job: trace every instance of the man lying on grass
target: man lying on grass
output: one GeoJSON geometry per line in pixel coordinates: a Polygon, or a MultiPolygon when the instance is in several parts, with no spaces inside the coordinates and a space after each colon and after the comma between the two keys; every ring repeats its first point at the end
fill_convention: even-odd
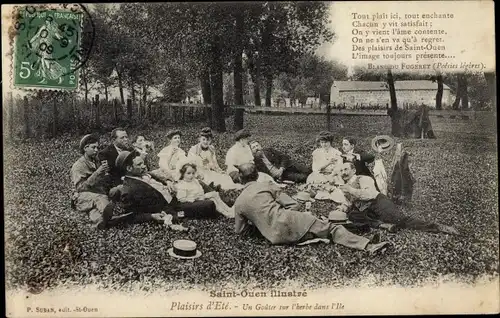
{"type": "Polygon", "coordinates": [[[311,214],[284,208],[278,199],[280,195],[281,188],[268,183],[257,182],[258,172],[254,164],[249,163],[238,166],[240,178],[245,187],[234,204],[235,212],[235,231],[239,234],[245,233],[249,227],[255,226],[263,236],[273,244],[287,244],[300,243],[313,238],[330,238],[334,242],[348,247],[373,253],[382,250],[390,243],[386,242],[371,244],[369,239],[353,234],[341,225],[335,224],[320,220],[311,214]],[[252,222],[251,226],[248,221],[252,222]]]}
{"type": "MultiPolygon", "coordinates": [[[[137,223],[152,221],[162,223],[168,214],[176,215],[175,211],[179,211],[181,207],[175,196],[175,189],[173,177],[166,176],[164,172],[153,171],[148,172],[142,156],[136,151],[129,152],[125,150],[118,155],[115,166],[126,174],[123,178],[123,184],[111,190],[110,194],[113,198],[113,200],[119,203],[127,213],[130,213],[130,222],[137,223]]],[[[183,205],[182,209],[186,217],[204,217],[217,215],[213,201],[197,201],[187,205],[183,205]]]]}
{"type": "Polygon", "coordinates": [[[347,213],[349,219],[357,226],[368,226],[374,228],[381,228],[392,232],[396,232],[398,228],[407,228],[430,232],[440,232],[450,234],[458,234],[457,230],[451,226],[447,226],[433,222],[424,221],[412,216],[404,215],[390,199],[376,189],[374,180],[370,176],[360,175],[356,175],[356,168],[354,163],[350,162],[343,164],[341,168],[341,175],[346,184],[339,186],[349,202],[341,205],[338,209],[347,213]]]}

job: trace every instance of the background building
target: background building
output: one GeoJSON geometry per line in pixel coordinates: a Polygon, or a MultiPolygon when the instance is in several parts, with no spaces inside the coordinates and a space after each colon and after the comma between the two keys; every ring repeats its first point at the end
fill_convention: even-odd
{"type": "MultiPolygon", "coordinates": [[[[345,104],[345,108],[385,108],[390,102],[390,95],[387,83],[382,81],[335,81],[331,87],[330,104],[341,105],[345,104]]],[[[435,101],[438,83],[427,80],[408,80],[406,81],[395,81],[396,94],[399,108],[408,107],[424,104],[430,107],[435,107],[435,101]]],[[[453,97],[448,86],[444,83],[443,88],[442,107],[446,108],[450,107],[453,102],[453,97]]]]}

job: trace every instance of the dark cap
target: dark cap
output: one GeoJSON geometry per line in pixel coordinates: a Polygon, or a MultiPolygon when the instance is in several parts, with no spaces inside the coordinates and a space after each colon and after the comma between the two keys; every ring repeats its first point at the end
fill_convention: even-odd
{"type": "Polygon", "coordinates": [[[79,149],[83,154],[85,146],[89,144],[98,142],[99,139],[98,136],[97,136],[93,134],[88,134],[84,136],[83,137],[80,141],[79,145],[79,149]]]}

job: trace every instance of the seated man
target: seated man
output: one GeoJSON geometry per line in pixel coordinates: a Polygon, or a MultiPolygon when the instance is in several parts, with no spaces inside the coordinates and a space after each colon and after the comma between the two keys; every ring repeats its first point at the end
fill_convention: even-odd
{"type": "Polygon", "coordinates": [[[320,220],[311,214],[285,209],[279,201],[280,188],[268,183],[256,182],[258,173],[254,164],[244,164],[239,166],[240,178],[246,186],[234,203],[235,213],[235,231],[239,234],[249,231],[249,221],[255,226],[262,235],[273,244],[288,244],[299,243],[312,237],[323,238],[331,238],[333,242],[349,247],[360,250],[368,251],[372,253],[380,250],[388,244],[387,242],[372,244],[369,239],[353,234],[342,226],[320,220]]]}
{"type": "Polygon", "coordinates": [[[451,234],[459,234],[453,227],[442,225],[437,223],[424,221],[411,216],[404,215],[390,199],[376,189],[373,178],[363,175],[356,175],[356,169],[354,163],[344,163],[341,168],[341,175],[346,184],[340,186],[346,197],[348,203],[342,204],[338,209],[347,213],[349,218],[355,225],[364,226],[369,226],[373,228],[382,228],[394,233],[399,228],[407,228],[430,232],[441,232],[451,234]]]}
{"type": "Polygon", "coordinates": [[[110,188],[121,184],[121,178],[122,176],[119,170],[115,165],[116,160],[119,154],[124,151],[129,151],[134,150],[130,142],[127,132],[122,128],[116,128],[111,132],[112,144],[108,146],[99,153],[99,160],[106,160],[109,167],[109,173],[111,177],[111,183],[110,188]]]}
{"type": "Polygon", "coordinates": [[[304,183],[312,170],[302,164],[295,162],[287,155],[275,149],[269,147],[263,149],[259,142],[253,140],[250,145],[254,158],[255,165],[258,171],[271,175],[276,181],[286,180],[298,183],[304,183]]]}
{"type": "MultiPolygon", "coordinates": [[[[173,177],[168,177],[163,173],[161,178],[156,174],[148,173],[143,157],[136,151],[131,152],[125,151],[118,155],[116,162],[116,167],[126,172],[123,181],[123,185],[116,188],[112,189],[112,195],[114,199],[120,202],[125,211],[131,213],[131,219],[133,222],[154,221],[163,222],[162,212],[173,214],[180,209],[178,201],[174,198],[173,193],[175,189],[173,181],[173,177]]],[[[183,206],[185,217],[204,217],[217,215],[215,204],[211,201],[199,201],[187,206],[183,206]]]]}
{"type": "Polygon", "coordinates": [[[97,160],[98,146],[98,137],[90,134],[87,134],[81,140],[79,146],[80,151],[82,155],[72,166],[70,174],[72,182],[76,191],[73,196],[72,201],[72,205],[78,212],[86,212],[94,225],[99,228],[105,228],[107,219],[113,214],[113,207],[108,198],[107,191],[109,181],[109,177],[107,174],[109,170],[109,166],[106,162],[102,164],[97,160]]]}

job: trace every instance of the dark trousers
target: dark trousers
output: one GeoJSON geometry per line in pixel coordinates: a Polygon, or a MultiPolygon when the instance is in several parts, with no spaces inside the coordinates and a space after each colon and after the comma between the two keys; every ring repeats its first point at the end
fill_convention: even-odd
{"type": "Polygon", "coordinates": [[[369,207],[362,211],[353,206],[348,213],[349,220],[353,222],[356,225],[360,226],[367,225],[373,228],[377,228],[383,223],[395,224],[398,228],[406,228],[429,232],[441,232],[437,223],[425,221],[412,216],[405,215],[399,209],[388,197],[383,194],[379,194],[373,201],[369,207]]]}
{"type": "Polygon", "coordinates": [[[191,219],[208,218],[214,218],[219,215],[216,210],[215,203],[210,200],[200,200],[200,201],[181,203],[177,201],[174,205],[174,209],[177,211],[184,211],[185,218],[191,219]]]}
{"type": "Polygon", "coordinates": [[[310,173],[312,173],[312,169],[311,169],[306,166],[299,163],[293,163],[292,165],[284,170],[281,179],[283,180],[287,180],[292,181],[296,183],[305,183],[307,178],[310,173]]]}

